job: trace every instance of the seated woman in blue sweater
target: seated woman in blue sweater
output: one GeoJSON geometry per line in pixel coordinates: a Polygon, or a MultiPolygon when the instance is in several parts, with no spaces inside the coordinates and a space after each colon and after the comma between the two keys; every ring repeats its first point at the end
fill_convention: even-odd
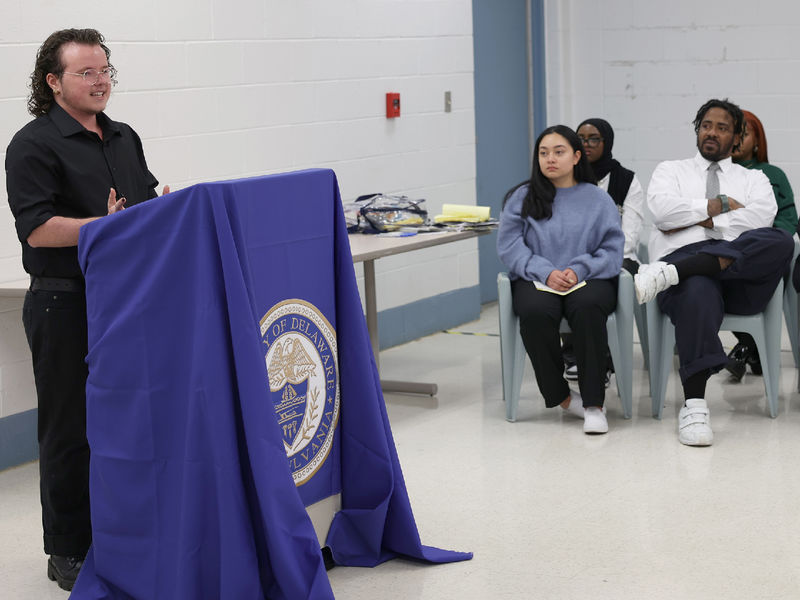
{"type": "Polygon", "coordinates": [[[510,271],[514,312],[520,317],[520,332],[547,407],[560,406],[567,412],[584,418],[584,432],[589,433],[607,433],[608,426],[604,411],[607,336],[606,319],[616,306],[616,279],[622,266],[625,239],[620,224],[619,212],[610,196],[595,185],[595,178],[576,133],[566,126],[556,125],[545,129],[536,141],[531,178],[506,193],[497,240],[498,255],[510,271]],[[574,334],[573,340],[578,368],[579,392],[570,389],[563,375],[559,328],[561,318],[565,316],[574,334]],[[543,283],[556,292],[570,292],[563,295],[537,289],[535,282],[543,283]]]}

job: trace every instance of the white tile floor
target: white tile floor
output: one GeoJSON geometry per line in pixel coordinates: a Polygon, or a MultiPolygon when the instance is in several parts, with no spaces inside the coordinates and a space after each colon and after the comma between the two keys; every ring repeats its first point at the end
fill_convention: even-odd
{"type": "MultiPolygon", "coordinates": [[[[504,421],[497,337],[438,334],[382,353],[384,376],[438,382],[438,398],[390,395],[386,398],[395,438],[423,543],[475,552],[473,561],[432,567],[396,559],[375,569],[335,568],[329,574],[337,599],[587,599],[800,599],[800,404],[796,371],[786,341],[782,352],[781,409],[777,420],[766,416],[763,379],[748,374],[742,384],[730,384],[722,373],[713,377],[707,390],[716,442],[712,448],[685,448],[677,442],[675,427],[680,391],[676,375],[671,376],[663,421],[651,419],[646,372],[635,369],[633,420],[623,421],[613,381],[608,393],[609,435],[592,437],[582,434],[581,422],[544,409],[529,367],[525,379],[518,423],[504,421]]],[[[0,598],[42,600],[67,596],[47,579],[40,543],[36,463],[0,473],[0,598]]],[[[488,307],[479,322],[464,325],[463,331],[497,333],[496,308],[488,307]]],[[[637,345],[634,357],[639,368],[643,362],[637,345]]]]}

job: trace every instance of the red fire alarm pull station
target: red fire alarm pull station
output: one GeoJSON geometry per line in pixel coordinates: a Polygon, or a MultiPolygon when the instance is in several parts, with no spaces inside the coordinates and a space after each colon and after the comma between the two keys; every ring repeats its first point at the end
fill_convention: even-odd
{"type": "Polygon", "coordinates": [[[400,116],[400,93],[386,93],[386,118],[395,118],[400,116]]]}

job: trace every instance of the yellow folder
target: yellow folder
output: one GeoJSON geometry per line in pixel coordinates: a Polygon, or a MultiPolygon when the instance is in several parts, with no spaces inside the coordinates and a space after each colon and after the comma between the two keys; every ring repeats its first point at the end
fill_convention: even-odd
{"type": "Polygon", "coordinates": [[[490,206],[463,205],[453,204],[443,204],[442,210],[442,214],[435,216],[434,221],[438,223],[443,222],[468,222],[475,223],[488,220],[490,216],[490,206]]]}

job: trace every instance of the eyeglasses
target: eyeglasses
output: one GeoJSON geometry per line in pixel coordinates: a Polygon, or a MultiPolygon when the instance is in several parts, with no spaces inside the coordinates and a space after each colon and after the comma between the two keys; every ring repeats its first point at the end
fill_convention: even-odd
{"type": "Polygon", "coordinates": [[[116,85],[117,81],[116,79],[117,71],[114,67],[106,67],[101,70],[93,69],[88,69],[81,73],[65,72],[63,73],[66,74],[82,77],[84,81],[93,85],[97,83],[101,80],[106,81],[111,81],[112,85],[116,85]]]}
{"type": "Polygon", "coordinates": [[[583,145],[590,147],[597,147],[604,139],[600,137],[591,137],[585,138],[587,137],[578,136],[583,145]]]}

